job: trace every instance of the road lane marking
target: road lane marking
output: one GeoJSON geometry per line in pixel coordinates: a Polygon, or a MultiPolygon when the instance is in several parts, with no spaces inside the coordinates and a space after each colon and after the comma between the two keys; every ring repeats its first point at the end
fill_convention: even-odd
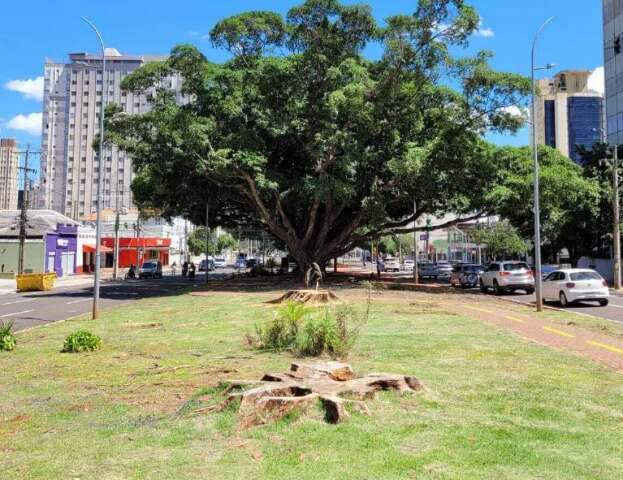
{"type": "Polygon", "coordinates": [[[549,327],[543,327],[542,326],[543,330],[562,336],[570,338],[575,338],[575,335],[559,330],[549,327]]]}
{"type": "Polygon", "coordinates": [[[514,317],[510,316],[506,316],[503,318],[505,318],[512,321],[519,323],[525,323],[525,321],[521,319],[514,317]]]}
{"type": "Polygon", "coordinates": [[[586,341],[587,344],[601,348],[611,351],[616,353],[623,354],[623,349],[618,348],[616,347],[601,343],[592,341],[586,341]]]}
{"type": "Polygon", "coordinates": [[[85,302],[86,301],[90,301],[93,299],[91,298],[87,298],[85,299],[81,299],[68,302],[65,303],[68,305],[85,302]]]}
{"type": "Polygon", "coordinates": [[[492,311],[480,308],[468,306],[465,305],[464,308],[465,308],[476,311],[484,313],[493,313],[492,311]]]}
{"type": "Polygon", "coordinates": [[[17,312],[1,315],[0,314],[0,318],[4,318],[13,316],[20,315],[32,312],[34,310],[29,310],[25,311],[17,312]]]}
{"type": "Polygon", "coordinates": [[[30,302],[36,300],[34,299],[23,299],[25,300],[20,300],[9,302],[2,304],[2,306],[6,306],[16,304],[30,302]]]}

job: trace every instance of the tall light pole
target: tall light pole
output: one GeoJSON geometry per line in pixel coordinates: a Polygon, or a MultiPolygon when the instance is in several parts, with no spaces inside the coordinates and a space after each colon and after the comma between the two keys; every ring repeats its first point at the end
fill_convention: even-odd
{"type": "Polygon", "coordinates": [[[536,47],[539,36],[544,29],[554,18],[551,17],[543,23],[537,31],[533,40],[531,56],[532,105],[532,138],[534,178],[534,252],[535,274],[536,308],[539,313],[543,308],[543,301],[541,283],[541,247],[540,224],[540,202],[539,197],[540,193],[539,180],[539,167],[538,156],[537,133],[536,104],[536,92],[535,73],[537,70],[550,69],[551,65],[544,67],[535,67],[535,59],[536,47]]]}
{"type": "Polygon", "coordinates": [[[613,250],[614,261],[613,284],[615,290],[621,290],[621,240],[619,202],[619,181],[618,177],[619,159],[618,152],[619,144],[614,144],[613,147],[613,250]]]}
{"type": "Polygon", "coordinates": [[[96,242],[94,282],[93,298],[92,315],[92,319],[97,319],[99,314],[98,307],[100,291],[101,235],[101,220],[102,200],[103,174],[105,170],[104,151],[104,123],[105,111],[107,100],[108,82],[106,78],[106,58],[105,45],[102,37],[99,31],[91,21],[84,17],[81,19],[90,26],[97,36],[102,50],[102,102],[100,114],[100,120],[99,163],[97,189],[96,222],[96,242]]]}
{"type": "Polygon", "coordinates": [[[413,280],[416,285],[418,284],[418,245],[417,236],[418,232],[416,228],[416,224],[417,204],[414,198],[413,204],[414,226],[414,233],[413,231],[414,239],[413,237],[414,243],[414,259],[413,276],[413,280]]]}

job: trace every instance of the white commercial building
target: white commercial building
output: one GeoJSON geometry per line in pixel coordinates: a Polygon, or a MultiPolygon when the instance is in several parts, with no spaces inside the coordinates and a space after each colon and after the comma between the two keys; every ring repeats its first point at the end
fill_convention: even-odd
{"type": "Polygon", "coordinates": [[[13,139],[0,139],[0,209],[5,210],[12,210],[18,208],[18,203],[19,153],[16,141],[13,139]]]}
{"type": "MultiPolygon", "coordinates": [[[[117,50],[110,48],[106,50],[106,75],[102,76],[102,56],[85,53],[70,54],[70,63],[46,61],[45,70],[41,159],[41,172],[39,190],[39,207],[55,210],[75,219],[88,215],[96,210],[98,181],[100,173],[104,177],[102,208],[132,208],[133,202],[130,186],[134,175],[130,159],[114,146],[106,149],[103,163],[99,160],[97,150],[93,148],[93,142],[99,138],[100,115],[103,107],[103,92],[107,93],[107,103],[114,103],[130,114],[146,113],[149,109],[146,95],[122,91],[121,83],[126,76],[147,62],[165,60],[165,56],[133,56],[120,54],[117,50]]],[[[164,82],[166,87],[180,91],[180,77],[173,77],[164,82]]]]}

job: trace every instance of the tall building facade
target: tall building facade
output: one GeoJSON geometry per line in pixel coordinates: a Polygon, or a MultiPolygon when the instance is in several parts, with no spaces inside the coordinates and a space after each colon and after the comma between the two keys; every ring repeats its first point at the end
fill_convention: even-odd
{"type": "Polygon", "coordinates": [[[607,139],[610,144],[623,144],[623,54],[623,44],[623,2],[619,0],[603,0],[603,27],[604,31],[603,40],[605,76],[605,89],[606,123],[607,139]]]}
{"type": "Polygon", "coordinates": [[[564,71],[555,75],[553,79],[545,79],[538,82],[539,94],[536,106],[537,126],[537,144],[550,146],[557,149],[562,154],[579,163],[581,159],[577,146],[582,146],[588,148],[603,140],[604,112],[602,94],[589,90],[588,83],[591,71],[564,71]]]}
{"type": "MultiPolygon", "coordinates": [[[[146,98],[150,93],[137,95],[121,90],[121,82],[128,75],[146,62],[164,60],[164,56],[137,56],[123,55],[114,49],[106,49],[106,73],[102,76],[102,56],[85,53],[69,54],[70,63],[59,63],[47,60],[45,66],[43,124],[42,128],[41,171],[38,196],[40,208],[53,209],[75,219],[91,214],[97,208],[97,187],[99,175],[103,175],[102,208],[129,208],[134,204],[130,187],[133,176],[131,160],[114,146],[105,149],[104,159],[100,159],[92,144],[99,136],[100,117],[103,106],[102,94],[107,91],[107,103],[116,103],[128,114],[142,114],[150,109],[146,98]]],[[[169,78],[164,86],[179,91],[178,78],[169,78]]]]}
{"type": "Polygon", "coordinates": [[[17,144],[14,139],[0,139],[0,210],[13,210],[18,208],[18,196],[19,188],[18,184],[19,174],[19,153],[17,144]]]}

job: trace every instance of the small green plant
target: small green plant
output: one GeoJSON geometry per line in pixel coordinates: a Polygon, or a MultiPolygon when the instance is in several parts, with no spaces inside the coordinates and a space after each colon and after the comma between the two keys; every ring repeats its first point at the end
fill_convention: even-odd
{"type": "Polygon", "coordinates": [[[260,349],[269,350],[282,350],[291,348],[296,342],[297,337],[299,333],[301,321],[311,310],[301,303],[295,302],[289,302],[280,309],[272,320],[265,325],[256,326],[257,341],[257,345],[260,349]]]}
{"type": "Polygon", "coordinates": [[[10,351],[14,350],[17,342],[15,337],[12,332],[13,328],[13,322],[0,322],[0,351],[10,351]]]}
{"type": "Polygon", "coordinates": [[[363,314],[359,314],[349,307],[341,306],[336,308],[310,309],[301,303],[293,302],[289,303],[280,309],[272,320],[264,325],[256,326],[256,336],[247,336],[247,342],[254,347],[263,350],[289,350],[300,356],[316,356],[327,355],[333,358],[346,358],[353,346],[359,334],[361,327],[367,322],[370,306],[370,296],[368,296],[367,306],[363,314]]]}
{"type": "Polygon", "coordinates": [[[99,336],[97,336],[86,330],[80,330],[73,333],[66,337],[61,353],[76,353],[96,350],[100,348],[102,340],[99,336]]]}

